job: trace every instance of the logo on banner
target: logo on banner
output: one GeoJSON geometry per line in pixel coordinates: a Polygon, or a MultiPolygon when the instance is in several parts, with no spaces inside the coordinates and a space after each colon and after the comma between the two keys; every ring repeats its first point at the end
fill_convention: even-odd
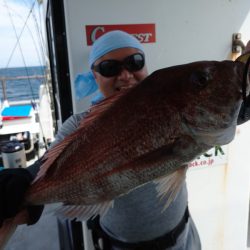
{"type": "Polygon", "coordinates": [[[228,160],[228,145],[223,145],[225,146],[216,146],[205,153],[191,162],[189,163],[189,167],[193,168],[197,168],[212,167],[214,166],[226,164],[228,160]]]}
{"type": "Polygon", "coordinates": [[[92,45],[94,41],[102,35],[110,31],[115,30],[121,30],[126,32],[134,36],[142,43],[155,43],[156,39],[155,30],[155,24],[125,24],[123,25],[86,25],[86,35],[87,45],[92,45]]]}

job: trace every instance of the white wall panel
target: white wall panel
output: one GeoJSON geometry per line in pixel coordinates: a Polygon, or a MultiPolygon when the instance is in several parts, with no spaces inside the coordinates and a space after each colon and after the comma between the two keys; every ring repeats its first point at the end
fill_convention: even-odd
{"type": "MultiPolygon", "coordinates": [[[[250,0],[212,0],[208,1],[202,0],[177,0],[173,1],[161,0],[137,0],[131,1],[111,0],[107,1],[93,0],[65,0],[65,11],[68,42],[68,48],[70,56],[71,81],[78,72],[88,71],[87,59],[90,47],[86,45],[85,25],[104,24],[123,24],[146,23],[156,23],[156,43],[148,44],[144,46],[146,51],[149,70],[151,72],[159,68],[200,60],[222,60],[230,57],[232,34],[241,30],[249,34],[245,21],[250,8],[250,0]],[[245,28],[241,26],[245,23],[245,28]]],[[[75,104],[75,111],[78,113],[83,106],[75,104]]],[[[244,33],[243,38],[248,39],[244,33]]]]}

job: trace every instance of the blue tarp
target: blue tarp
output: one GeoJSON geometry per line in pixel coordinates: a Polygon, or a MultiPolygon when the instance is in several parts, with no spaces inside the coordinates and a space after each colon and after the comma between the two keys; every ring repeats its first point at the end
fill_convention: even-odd
{"type": "Polygon", "coordinates": [[[3,116],[11,116],[9,117],[13,116],[15,117],[20,116],[24,117],[25,116],[29,116],[30,114],[30,110],[31,112],[32,106],[30,105],[18,105],[20,106],[16,106],[6,107],[4,108],[1,114],[3,116]]]}

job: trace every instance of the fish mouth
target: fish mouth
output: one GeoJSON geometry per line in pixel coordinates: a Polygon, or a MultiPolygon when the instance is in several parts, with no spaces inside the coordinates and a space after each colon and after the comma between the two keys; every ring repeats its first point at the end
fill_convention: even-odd
{"type": "Polygon", "coordinates": [[[207,145],[212,147],[216,145],[225,145],[231,142],[234,138],[236,130],[237,122],[237,120],[234,120],[229,126],[222,128],[210,127],[212,128],[203,128],[189,124],[186,118],[184,117],[183,116],[184,121],[183,126],[185,130],[189,130],[186,132],[189,133],[196,141],[207,145]]]}
{"type": "Polygon", "coordinates": [[[221,145],[225,145],[231,142],[234,138],[236,129],[236,124],[234,127],[233,125],[225,129],[210,131],[204,131],[200,129],[194,128],[192,132],[195,136],[199,142],[201,142],[210,146],[221,145]]]}

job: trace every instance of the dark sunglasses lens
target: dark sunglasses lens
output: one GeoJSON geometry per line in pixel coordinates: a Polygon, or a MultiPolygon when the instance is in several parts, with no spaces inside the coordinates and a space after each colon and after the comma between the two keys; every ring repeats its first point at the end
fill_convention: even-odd
{"type": "Polygon", "coordinates": [[[123,62],[120,62],[116,60],[109,60],[103,61],[98,65],[94,67],[95,70],[105,77],[112,77],[118,75],[121,71],[123,66],[124,67],[129,71],[131,72],[135,72],[140,70],[144,67],[145,63],[145,60],[143,55],[139,53],[138,53],[127,57],[123,62]]]}
{"type": "Polygon", "coordinates": [[[127,69],[132,72],[141,70],[144,66],[145,62],[144,57],[143,55],[138,53],[139,54],[135,54],[130,56],[126,59],[126,63],[125,64],[127,69]]]}
{"type": "Polygon", "coordinates": [[[100,63],[99,68],[99,73],[105,77],[111,77],[116,75],[119,74],[120,70],[120,65],[117,61],[107,60],[108,61],[104,61],[100,63]]]}

